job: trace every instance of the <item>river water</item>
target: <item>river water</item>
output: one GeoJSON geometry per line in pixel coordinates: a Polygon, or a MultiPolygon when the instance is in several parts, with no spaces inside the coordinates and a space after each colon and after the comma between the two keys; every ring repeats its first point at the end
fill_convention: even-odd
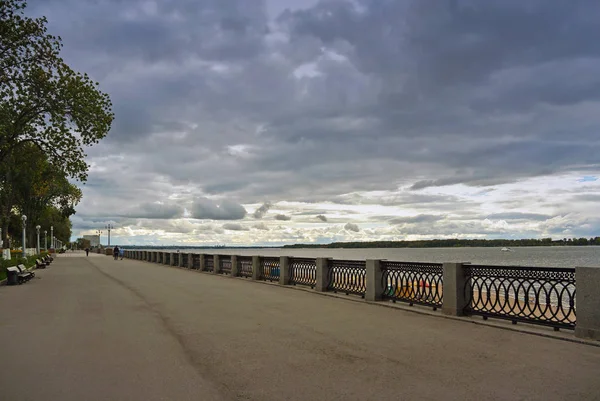
{"type": "Polygon", "coordinates": [[[180,252],[250,256],[254,255],[267,256],[288,256],[314,258],[321,257],[350,260],[385,259],[393,261],[416,262],[469,262],[475,264],[514,266],[566,267],[587,266],[600,266],[600,246],[565,246],[563,247],[516,247],[510,252],[501,251],[501,248],[470,247],[458,248],[373,248],[351,249],[329,249],[265,248],[233,249],[181,249],[180,252]]]}

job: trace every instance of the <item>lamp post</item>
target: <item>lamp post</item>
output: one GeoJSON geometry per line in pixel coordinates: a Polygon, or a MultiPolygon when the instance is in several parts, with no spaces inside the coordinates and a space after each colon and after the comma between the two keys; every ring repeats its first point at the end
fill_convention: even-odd
{"type": "Polygon", "coordinates": [[[98,247],[102,248],[101,247],[101,236],[102,232],[101,230],[97,230],[96,233],[97,233],[99,238],[98,241],[98,247]]]}
{"type": "Polygon", "coordinates": [[[26,223],[27,217],[26,215],[22,215],[23,227],[22,249],[23,253],[22,252],[22,257],[26,257],[26,223]]]}
{"type": "Polygon", "coordinates": [[[48,250],[47,245],[47,230],[44,230],[44,246],[45,244],[44,248],[46,252],[48,250]]]}
{"type": "Polygon", "coordinates": [[[106,225],[105,227],[108,231],[108,247],[110,247],[110,233],[111,229],[115,229],[113,228],[115,227],[110,224],[106,225]]]}
{"type": "Polygon", "coordinates": [[[37,236],[37,250],[36,248],[37,254],[40,254],[40,232],[41,226],[39,225],[36,226],[37,236]]]}
{"type": "Polygon", "coordinates": [[[53,226],[51,226],[51,249],[54,249],[54,241],[53,230],[53,226]]]}

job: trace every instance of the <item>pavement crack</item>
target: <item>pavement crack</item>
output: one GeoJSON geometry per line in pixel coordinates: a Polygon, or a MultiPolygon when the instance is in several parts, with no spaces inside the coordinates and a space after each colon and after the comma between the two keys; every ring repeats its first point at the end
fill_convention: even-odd
{"type": "Polygon", "coordinates": [[[124,288],[130,292],[143,303],[142,308],[152,315],[158,320],[165,331],[176,341],[182,352],[187,362],[196,372],[200,376],[214,385],[217,390],[224,399],[235,400],[239,399],[233,390],[225,383],[220,381],[219,378],[212,375],[210,369],[203,361],[204,357],[188,345],[184,337],[174,326],[169,318],[162,313],[155,305],[146,298],[142,292],[128,283],[104,271],[90,260],[87,261],[101,274],[118,285],[124,288]]]}

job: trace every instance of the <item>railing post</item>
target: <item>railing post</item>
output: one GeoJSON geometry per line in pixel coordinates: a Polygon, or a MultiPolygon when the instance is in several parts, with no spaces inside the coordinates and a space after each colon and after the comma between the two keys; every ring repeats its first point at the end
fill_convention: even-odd
{"type": "Polygon", "coordinates": [[[366,287],[365,296],[365,300],[370,301],[378,301],[382,299],[383,287],[382,281],[383,275],[381,268],[381,260],[366,260],[366,272],[365,283],[366,287]]]}
{"type": "Polygon", "coordinates": [[[220,265],[219,267],[220,261],[220,255],[216,254],[214,255],[213,256],[213,272],[214,274],[218,274],[220,269],[220,265]]]}
{"type": "Polygon", "coordinates": [[[316,258],[316,283],[315,290],[321,292],[327,291],[328,281],[329,266],[329,262],[331,258],[316,258]]]}
{"type": "Polygon", "coordinates": [[[289,285],[290,281],[291,271],[290,258],[286,256],[281,256],[280,259],[280,275],[279,284],[282,285],[289,285]]]}
{"type": "Polygon", "coordinates": [[[176,252],[171,252],[170,254],[170,258],[169,262],[170,266],[175,266],[175,258],[176,252]]]}
{"type": "Polygon", "coordinates": [[[240,276],[239,275],[240,268],[239,263],[240,263],[239,259],[237,255],[232,255],[231,258],[231,276],[234,277],[240,276]]]}
{"type": "Polygon", "coordinates": [[[457,316],[463,316],[465,307],[467,306],[467,298],[464,293],[471,292],[466,287],[468,279],[465,274],[462,263],[443,263],[443,290],[442,313],[446,315],[457,316]]]}
{"type": "Polygon", "coordinates": [[[201,271],[205,271],[206,265],[206,255],[204,254],[199,254],[199,270],[201,271]]]}
{"type": "Polygon", "coordinates": [[[576,283],[576,314],[577,312],[575,331],[575,336],[581,338],[600,340],[600,291],[597,290],[600,288],[600,267],[576,267],[575,277],[576,283]]]}
{"type": "Polygon", "coordinates": [[[260,256],[252,256],[252,280],[260,280],[260,271],[261,265],[260,256]]]}
{"type": "Polygon", "coordinates": [[[151,261],[152,263],[156,263],[157,257],[157,253],[156,251],[152,251],[151,254],[151,261]]]}
{"type": "Polygon", "coordinates": [[[183,264],[183,253],[179,252],[178,255],[178,267],[184,267],[183,264]]]}
{"type": "Polygon", "coordinates": [[[188,269],[192,269],[193,267],[193,258],[194,254],[192,253],[188,253],[187,260],[187,267],[188,269]]]}

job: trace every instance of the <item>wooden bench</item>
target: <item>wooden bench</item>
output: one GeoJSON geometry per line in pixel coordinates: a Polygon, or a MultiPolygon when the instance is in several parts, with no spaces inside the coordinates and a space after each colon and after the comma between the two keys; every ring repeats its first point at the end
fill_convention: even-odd
{"type": "Polygon", "coordinates": [[[7,267],[7,274],[10,274],[10,272],[16,274],[17,278],[17,282],[18,284],[22,284],[27,281],[34,277],[34,273],[30,272],[25,269],[23,265],[19,265],[17,266],[13,266],[7,267]],[[23,266],[23,268],[20,267],[23,266]]]}
{"type": "Polygon", "coordinates": [[[20,264],[16,266],[20,269],[22,275],[27,275],[27,281],[35,277],[35,273],[31,271],[28,271],[24,264],[20,264]]]}
{"type": "Polygon", "coordinates": [[[52,256],[50,256],[49,254],[47,255],[43,258],[42,257],[42,261],[46,263],[47,265],[51,265],[50,264],[53,260],[52,256]]]}
{"type": "Polygon", "coordinates": [[[41,269],[45,269],[49,264],[49,262],[44,262],[44,261],[40,259],[36,259],[35,264],[36,262],[36,268],[41,269]]]}

